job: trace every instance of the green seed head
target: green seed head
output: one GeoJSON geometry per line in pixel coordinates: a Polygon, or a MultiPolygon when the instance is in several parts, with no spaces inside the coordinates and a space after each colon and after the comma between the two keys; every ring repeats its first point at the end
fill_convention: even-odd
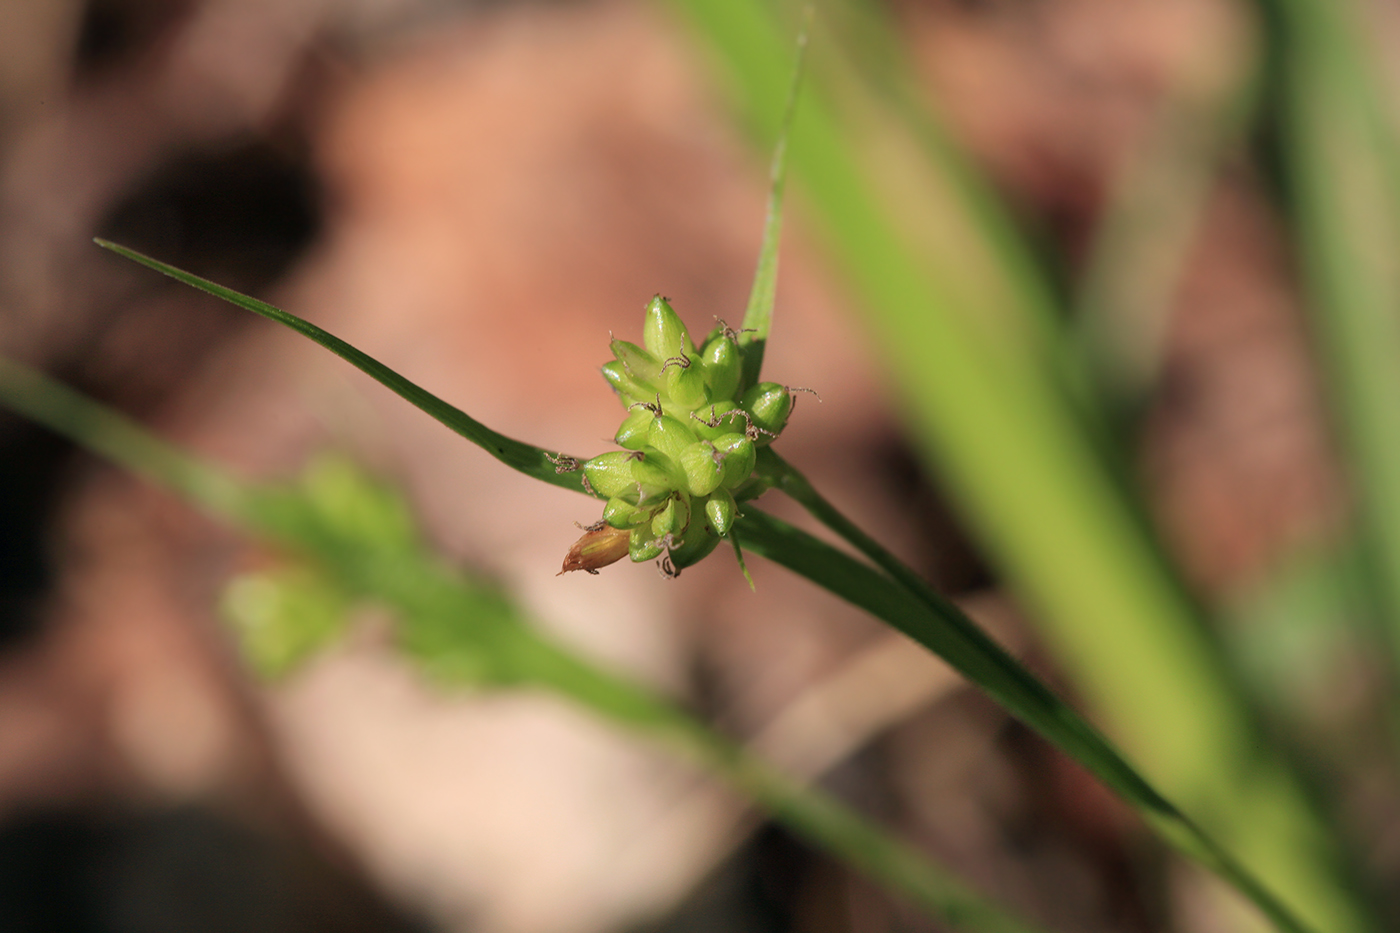
{"type": "Polygon", "coordinates": [[[661,558],[663,571],[669,575],[703,558],[731,533],[739,516],[736,501],[754,498],[767,486],[754,472],[759,448],[768,446],[783,429],[793,409],[792,392],[780,383],[764,382],[740,394],[744,356],[731,327],[719,326],[706,337],[703,352],[698,352],[683,322],[665,299],[657,296],[646,306],[642,346],[614,338],[610,345],[615,358],[602,367],[604,375],[629,409],[614,437],[623,450],[597,456],[582,466],[592,491],[608,498],[599,532],[584,538],[571,556],[580,569],[594,570],[594,561],[625,551],[634,563],[661,558]]]}

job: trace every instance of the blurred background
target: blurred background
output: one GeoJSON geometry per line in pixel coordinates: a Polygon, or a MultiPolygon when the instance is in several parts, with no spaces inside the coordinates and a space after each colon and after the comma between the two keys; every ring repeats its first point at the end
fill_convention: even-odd
{"type": "MultiPolygon", "coordinates": [[[[717,5],[590,0],[7,0],[0,8],[0,352],[36,366],[245,478],[288,478],[320,452],[338,451],[401,491],[436,552],[501,586],[533,624],[602,666],[650,685],[803,779],[821,785],[1041,929],[1071,931],[1255,930],[1214,884],[1163,847],[1111,793],[928,654],[850,606],[756,557],[752,593],[725,551],[669,582],[645,564],[554,576],[594,504],[511,472],[307,341],[96,248],[103,236],[308,317],[509,436],[586,456],[607,450],[621,410],[598,373],[610,334],[637,341],[645,301],[663,292],[697,335],[742,317],[761,234],[771,142],[798,17],[784,6],[752,38],[717,5]]],[[[836,504],[958,602],[1189,804],[1228,825],[1230,792],[1272,800],[1276,773],[1310,828],[1288,836],[1346,879],[1313,900],[1338,929],[1395,929],[1400,813],[1394,766],[1384,404],[1395,312],[1386,175],[1317,81],[1396,48],[1395,9],[1348,3],[1345,42],[1283,0],[894,0],[819,11],[806,133],[798,126],[768,377],[822,394],[803,398],[779,446],[836,504]],[[886,241],[840,214],[841,159],[826,119],[888,216],[886,241]],[[1238,770],[1170,716],[1245,723],[1220,746],[1249,750],[1238,770]],[[1375,327],[1333,330],[1305,309],[1342,307],[1370,273],[1383,284],[1356,299],[1375,327]],[[1110,492],[1132,546],[1080,547],[1110,492]],[[940,311],[898,292],[905,266],[935,282],[940,311]],[[1085,469],[1040,459],[1036,437],[1058,431],[1085,469]],[[1026,419],[1000,447],[977,448],[1014,409],[1026,419]],[[1120,574],[1075,554],[1146,555],[1120,574]],[[1170,637],[1125,635],[1159,609],[1170,637]],[[1346,346],[1374,350],[1369,369],[1348,361],[1346,346]],[[1348,190],[1329,214],[1328,183],[1348,190]],[[1308,34],[1332,43],[1309,59],[1308,34]]],[[[252,673],[228,624],[240,586],[287,558],[11,414],[0,417],[0,931],[481,931],[487,933],[950,930],[799,838],[673,755],[547,692],[432,684],[394,649],[392,613],[357,607],[344,637],[271,682],[252,673]]],[[[1390,122],[1397,75],[1374,68],[1365,118],[1390,122]]],[[[763,506],[809,529],[799,509],[770,492],[763,506]]]]}

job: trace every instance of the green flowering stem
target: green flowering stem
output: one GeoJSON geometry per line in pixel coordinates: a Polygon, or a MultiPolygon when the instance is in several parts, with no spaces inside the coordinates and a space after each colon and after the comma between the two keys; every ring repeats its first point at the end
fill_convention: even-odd
{"type": "Polygon", "coordinates": [[[586,492],[580,471],[567,469],[567,464],[579,462],[562,454],[552,455],[546,451],[495,432],[452,405],[337,337],[309,322],[274,306],[179,269],[131,249],[96,237],[93,241],[100,246],[188,285],[295,330],[345,360],[421,410],[512,468],[541,481],[575,491],[586,492]]]}

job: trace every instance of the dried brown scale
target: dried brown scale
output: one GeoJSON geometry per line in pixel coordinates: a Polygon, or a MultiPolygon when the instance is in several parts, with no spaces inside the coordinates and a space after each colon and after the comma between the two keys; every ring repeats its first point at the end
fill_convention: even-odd
{"type": "Polygon", "coordinates": [[[557,457],[552,456],[547,453],[543,456],[554,465],[556,474],[563,474],[577,471],[579,468],[579,461],[575,458],[562,453],[557,457]]]}
{"type": "Polygon", "coordinates": [[[736,329],[727,324],[725,320],[717,316],[713,317],[721,329],[721,334],[737,346],[739,342],[739,335],[743,333],[758,333],[757,328],[748,327],[736,329]]]}
{"type": "Polygon", "coordinates": [[[596,576],[599,568],[609,565],[627,556],[629,534],[626,530],[614,529],[600,521],[587,528],[584,535],[575,542],[565,556],[561,570],[556,576],[579,569],[596,576]]]}

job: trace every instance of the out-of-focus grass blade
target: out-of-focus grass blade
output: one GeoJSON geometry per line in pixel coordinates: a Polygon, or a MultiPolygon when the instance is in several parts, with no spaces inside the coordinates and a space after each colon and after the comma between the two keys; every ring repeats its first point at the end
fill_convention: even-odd
{"type": "Polygon", "coordinates": [[[804,576],[890,624],[938,654],[1048,740],[1070,754],[1135,808],[1173,845],[1219,875],[1252,902],[1280,930],[1302,933],[1310,929],[1247,869],[1145,781],[1096,730],[1029,673],[953,605],[938,598],[926,602],[902,587],[892,586],[884,575],[772,516],[751,508],[743,520],[745,545],[751,550],[804,576]]]}
{"type": "Polygon", "coordinates": [[[1255,111],[1260,83],[1258,48],[1244,36],[1244,24],[1232,23],[1236,28],[1203,37],[1163,91],[1151,126],[1112,184],[1078,288],[1072,326],[1075,341],[1111,417],[1118,423],[1138,415],[1160,373],[1164,335],[1179,279],[1226,154],[1240,142],[1255,111]]]}
{"type": "Polygon", "coordinates": [[[752,386],[759,381],[765,347],[769,335],[775,298],[781,227],[782,203],[787,173],[787,147],[802,82],[813,9],[809,4],[804,10],[802,25],[798,34],[796,60],[793,66],[786,103],[773,153],[770,170],[770,185],[765,222],[756,271],[739,338],[740,344],[746,347],[742,386],[752,386]]]}
{"type": "Polygon", "coordinates": [[[224,518],[239,518],[248,515],[249,501],[243,486],[223,473],[158,440],[132,422],[96,406],[89,399],[19,363],[0,357],[0,402],[27,418],[43,425],[160,486],[166,487],[224,518]]]}
{"type": "Polygon", "coordinates": [[[567,697],[615,723],[643,733],[714,772],[798,833],[954,927],[974,933],[1036,933],[1035,929],[975,893],[913,850],[822,792],[802,787],[645,688],[599,668],[535,631],[500,586],[447,566],[424,547],[407,508],[393,491],[372,481],[345,460],[321,458],[292,485],[246,485],[162,442],[125,418],[22,366],[0,358],[0,402],[252,533],[271,540],[310,562],[288,571],[237,581],[224,603],[241,627],[249,657],[266,675],[282,675],[339,635],[344,623],[335,610],[356,601],[371,600],[395,611],[397,644],[440,684],[538,687],[567,697]]]}
{"type": "MultiPolygon", "coordinates": [[[[1281,100],[1281,159],[1288,199],[1296,221],[1292,226],[1303,261],[1316,331],[1321,339],[1330,392],[1357,497],[1355,516],[1361,544],[1361,563],[1373,608],[1390,640],[1393,677],[1400,673],[1400,258],[1400,139],[1376,51],[1363,37],[1358,4],[1312,0],[1258,0],[1271,26],[1276,60],[1273,72],[1281,100]]],[[[1395,735],[1400,739],[1400,704],[1391,711],[1395,735]]]]}
{"type": "MultiPolygon", "coordinates": [[[[1230,596],[1228,642],[1254,692],[1277,720],[1301,725],[1304,731],[1324,729],[1327,739],[1345,745],[1362,740],[1371,745],[1374,740],[1358,738],[1368,726],[1377,733],[1376,723],[1348,723],[1352,729],[1337,728],[1336,697],[1352,688],[1358,658],[1376,658],[1371,634],[1361,622],[1370,611],[1355,547],[1321,548],[1311,547],[1284,560],[1266,577],[1230,596]]],[[[1313,757],[1319,756],[1315,741],[1307,746],[1313,757]]]]}
{"type": "Polygon", "coordinates": [[[186,284],[297,331],[348,362],[435,419],[509,466],[536,479],[576,491],[584,491],[581,471],[559,473],[556,460],[548,452],[497,433],[450,404],[332,334],[290,313],[110,241],[94,239],[98,245],[186,284]]]}
{"type": "MultiPolygon", "coordinates": [[[[1193,814],[1297,914],[1317,929],[1352,932],[1375,928],[1338,867],[1339,845],[1284,758],[1271,749],[1194,605],[1154,541],[1090,424],[1072,372],[1052,357],[1062,345],[1047,329],[1050,290],[981,195],[943,161],[897,157],[891,152],[922,152],[919,138],[906,142],[905,113],[878,90],[823,86],[825,41],[814,44],[808,87],[792,130],[791,167],[834,253],[865,300],[871,334],[916,438],[949,483],[983,545],[1038,617],[1057,657],[1152,783],[1193,814]]],[[[765,129],[776,124],[768,101],[779,93],[777,59],[786,43],[767,5],[731,0],[681,0],[680,4],[729,67],[744,110],[765,129]]]]}

